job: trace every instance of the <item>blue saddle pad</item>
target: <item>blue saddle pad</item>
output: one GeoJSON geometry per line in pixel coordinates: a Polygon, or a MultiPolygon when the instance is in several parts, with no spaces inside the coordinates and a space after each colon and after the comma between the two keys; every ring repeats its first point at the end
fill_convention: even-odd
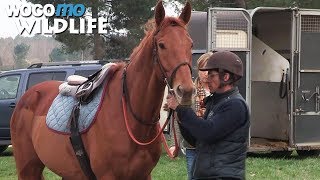
{"type": "MultiPolygon", "coordinates": [[[[48,112],[46,119],[46,123],[49,129],[51,129],[59,133],[66,134],[70,134],[70,128],[68,124],[72,110],[77,101],[73,96],[66,96],[59,94],[54,100],[48,112]]],[[[104,84],[95,90],[97,91],[92,100],[89,104],[81,105],[80,108],[79,120],[78,121],[80,134],[86,131],[94,121],[97,112],[100,104],[103,98],[102,96],[104,84]]]]}

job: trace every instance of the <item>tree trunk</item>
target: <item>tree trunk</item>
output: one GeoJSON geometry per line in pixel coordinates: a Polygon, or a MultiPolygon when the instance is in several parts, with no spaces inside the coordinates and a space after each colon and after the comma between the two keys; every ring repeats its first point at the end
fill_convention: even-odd
{"type": "MultiPolygon", "coordinates": [[[[93,56],[94,60],[102,60],[105,54],[105,45],[103,39],[98,32],[98,22],[96,23],[96,27],[97,28],[93,29],[93,44],[94,42],[93,51],[93,56]]],[[[92,5],[92,18],[96,18],[98,21],[98,8],[96,4],[93,0],[92,5]]]]}
{"type": "Polygon", "coordinates": [[[243,8],[246,9],[247,8],[246,3],[246,1],[244,0],[234,0],[235,7],[239,8],[243,8]]]}

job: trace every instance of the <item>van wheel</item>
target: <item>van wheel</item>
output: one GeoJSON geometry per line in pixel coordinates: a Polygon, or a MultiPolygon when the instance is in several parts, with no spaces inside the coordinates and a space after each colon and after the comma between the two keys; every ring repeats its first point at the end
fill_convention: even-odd
{"type": "Polygon", "coordinates": [[[8,146],[9,145],[1,145],[0,148],[0,154],[6,150],[8,146]]]}
{"type": "Polygon", "coordinates": [[[297,150],[298,155],[301,156],[319,156],[320,152],[320,150],[297,150]]]}

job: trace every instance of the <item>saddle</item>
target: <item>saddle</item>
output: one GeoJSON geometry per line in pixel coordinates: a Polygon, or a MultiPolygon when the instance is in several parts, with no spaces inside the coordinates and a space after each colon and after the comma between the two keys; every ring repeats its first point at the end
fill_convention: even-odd
{"type": "Polygon", "coordinates": [[[112,74],[114,73],[116,64],[114,63],[109,63],[105,65],[101,68],[101,69],[87,78],[82,76],[76,75],[72,75],[68,77],[66,82],[62,83],[59,87],[59,93],[64,96],[72,96],[79,100],[87,100],[94,90],[98,88],[103,82],[108,83],[108,80],[109,82],[111,76],[107,76],[108,74],[112,74]]]}
{"type": "MultiPolygon", "coordinates": [[[[81,117],[80,104],[85,104],[82,106],[90,106],[95,103],[95,100],[89,104],[92,99],[103,99],[103,97],[100,98],[103,88],[99,88],[102,84],[106,83],[107,84],[111,77],[111,76],[107,74],[113,74],[116,69],[116,63],[109,63],[105,65],[101,68],[102,69],[87,78],[81,76],[75,75],[67,77],[67,81],[59,86],[59,95],[73,97],[69,99],[76,99],[77,103],[73,106],[70,117],[69,121],[70,129],[71,133],[69,138],[75,154],[78,160],[80,166],[85,175],[91,180],[95,180],[97,179],[91,168],[90,164],[90,160],[86,151],[80,134],[79,127],[79,117],[81,117]],[[94,92],[96,89],[99,96],[94,98],[94,92]]],[[[94,108],[89,110],[89,115],[86,115],[87,118],[93,111],[95,115],[98,108],[95,105],[94,108]]],[[[96,104],[99,105],[100,101],[96,104]]]]}

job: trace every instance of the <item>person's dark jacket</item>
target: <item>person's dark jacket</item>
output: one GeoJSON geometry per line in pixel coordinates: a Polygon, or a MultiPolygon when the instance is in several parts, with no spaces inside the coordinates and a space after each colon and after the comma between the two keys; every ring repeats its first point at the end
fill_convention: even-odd
{"type": "Polygon", "coordinates": [[[179,106],[175,109],[180,121],[179,123],[183,137],[192,145],[196,145],[196,149],[197,153],[192,168],[193,179],[204,179],[227,178],[245,179],[245,163],[249,130],[249,112],[248,107],[239,92],[237,87],[231,90],[220,94],[216,93],[206,98],[206,110],[204,119],[197,117],[193,110],[189,107],[179,106]]]}

